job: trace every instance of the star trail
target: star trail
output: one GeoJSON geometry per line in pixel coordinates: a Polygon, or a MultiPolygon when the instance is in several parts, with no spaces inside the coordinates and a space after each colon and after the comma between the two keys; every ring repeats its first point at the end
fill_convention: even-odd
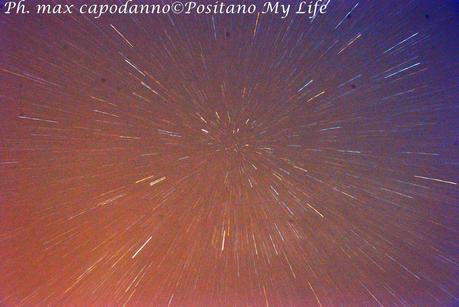
{"type": "Polygon", "coordinates": [[[326,13],[315,18],[290,13],[287,18],[271,14],[214,14],[102,15],[98,18],[80,14],[1,14],[0,25],[0,306],[455,306],[459,300],[458,209],[459,176],[458,7],[457,1],[334,1],[330,2],[326,13]]]}

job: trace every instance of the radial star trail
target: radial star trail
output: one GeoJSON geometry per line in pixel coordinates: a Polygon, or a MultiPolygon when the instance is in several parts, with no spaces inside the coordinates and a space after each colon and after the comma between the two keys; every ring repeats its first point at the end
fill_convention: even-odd
{"type": "Polygon", "coordinates": [[[459,138],[457,7],[456,1],[342,1],[331,1],[326,13],[311,21],[307,16],[292,14],[283,19],[273,14],[216,15],[105,15],[97,19],[84,15],[1,15],[0,30],[0,306],[458,306],[459,290],[458,226],[459,138]]]}

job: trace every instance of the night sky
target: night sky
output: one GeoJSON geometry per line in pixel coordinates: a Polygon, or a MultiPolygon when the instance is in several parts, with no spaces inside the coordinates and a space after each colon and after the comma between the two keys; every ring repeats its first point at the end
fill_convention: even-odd
{"type": "Polygon", "coordinates": [[[0,306],[454,306],[459,304],[459,57],[459,6],[457,1],[424,0],[402,1],[332,0],[326,13],[312,20],[303,15],[290,14],[288,18],[272,15],[106,15],[99,19],[84,15],[0,15],[0,306]]]}

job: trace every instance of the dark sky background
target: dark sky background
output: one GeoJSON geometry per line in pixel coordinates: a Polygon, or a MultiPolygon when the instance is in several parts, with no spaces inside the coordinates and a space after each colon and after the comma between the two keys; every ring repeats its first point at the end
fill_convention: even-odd
{"type": "Polygon", "coordinates": [[[457,306],[459,297],[458,210],[459,172],[458,1],[357,1],[332,0],[326,13],[313,20],[292,13],[286,20],[274,15],[118,15],[99,18],[77,15],[0,15],[0,306],[58,305],[63,306],[316,306],[457,306]]]}

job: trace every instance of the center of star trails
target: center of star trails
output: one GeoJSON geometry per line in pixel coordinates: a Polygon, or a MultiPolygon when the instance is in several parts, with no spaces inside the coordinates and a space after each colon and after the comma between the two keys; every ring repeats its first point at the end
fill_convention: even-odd
{"type": "Polygon", "coordinates": [[[247,131],[242,130],[235,125],[222,125],[218,127],[211,127],[214,129],[211,129],[208,127],[201,129],[201,133],[205,136],[206,143],[217,152],[239,152],[245,148],[249,146],[249,139],[247,135],[247,131]]]}
{"type": "Polygon", "coordinates": [[[231,131],[224,133],[220,138],[220,143],[221,147],[225,150],[238,150],[241,145],[240,144],[240,140],[237,135],[236,135],[231,131]]]}

